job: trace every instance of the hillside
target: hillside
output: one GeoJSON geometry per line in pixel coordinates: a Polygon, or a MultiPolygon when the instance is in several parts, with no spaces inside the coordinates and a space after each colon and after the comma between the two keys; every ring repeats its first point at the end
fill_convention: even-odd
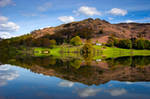
{"type": "Polygon", "coordinates": [[[38,30],[31,32],[32,37],[35,39],[43,37],[48,36],[51,38],[58,39],[58,38],[65,39],[69,39],[76,35],[80,36],[83,40],[88,37],[90,37],[93,41],[97,41],[98,40],[100,42],[107,42],[109,36],[113,35],[117,37],[118,38],[122,38],[139,37],[145,37],[145,38],[150,40],[150,23],[126,23],[112,24],[104,20],[96,19],[89,18],[82,21],[69,23],[67,24],[63,24],[59,26],[55,27],[51,27],[38,30]]]}

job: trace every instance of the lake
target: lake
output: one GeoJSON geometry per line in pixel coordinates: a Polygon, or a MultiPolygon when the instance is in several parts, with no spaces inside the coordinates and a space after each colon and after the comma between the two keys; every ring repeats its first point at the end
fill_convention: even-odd
{"type": "Polygon", "coordinates": [[[0,57],[0,99],[78,99],[82,98],[86,99],[150,99],[150,61],[150,56],[123,57],[112,59],[104,59],[106,60],[100,59],[95,60],[88,58],[83,58],[85,59],[77,58],[75,59],[70,57],[66,58],[59,59],[52,56],[44,57],[32,57],[26,56],[28,57],[15,56],[15,58],[11,56],[0,57]]]}

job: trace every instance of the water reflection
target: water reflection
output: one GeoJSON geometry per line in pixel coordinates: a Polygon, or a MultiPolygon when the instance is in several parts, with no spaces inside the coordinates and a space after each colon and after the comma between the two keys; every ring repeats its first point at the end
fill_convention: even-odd
{"type": "Polygon", "coordinates": [[[148,60],[150,60],[150,56],[133,56],[135,57],[131,56],[129,57],[121,57],[114,59],[106,59],[110,66],[119,65],[129,66],[134,67],[139,66],[143,67],[141,66],[146,66],[150,65],[150,61],[148,60]]]}
{"type": "Polygon", "coordinates": [[[72,82],[66,82],[68,81],[61,82],[60,85],[65,86],[67,86],[67,84],[73,85],[73,83],[70,83],[73,82],[79,82],[88,85],[98,85],[106,83],[110,81],[110,80],[127,81],[135,82],[138,81],[150,81],[149,73],[150,69],[150,60],[149,62],[150,57],[143,57],[137,56],[135,57],[124,57],[113,59],[106,59],[102,61],[91,61],[90,59],[90,63],[84,60],[71,58],[67,59],[59,59],[55,57],[16,57],[16,59],[9,59],[1,61],[4,64],[9,64],[14,65],[28,69],[29,69],[33,72],[50,76],[53,76],[70,81],[71,81],[72,82]]]}
{"type": "Polygon", "coordinates": [[[2,65],[1,67],[0,65],[0,87],[6,85],[8,81],[10,81],[16,79],[19,75],[17,71],[11,69],[10,66],[6,65],[2,65]]]}
{"type": "Polygon", "coordinates": [[[112,96],[119,96],[127,93],[127,91],[123,88],[121,89],[111,89],[104,91],[107,92],[112,96]]]}
{"type": "Polygon", "coordinates": [[[112,59],[102,59],[80,58],[59,58],[51,56],[47,57],[43,57],[21,56],[9,57],[5,56],[5,58],[0,58],[0,62],[3,64],[11,64],[9,65],[0,65],[0,86],[4,86],[0,88],[0,92],[3,91],[0,95],[5,97],[8,96],[20,99],[27,99],[25,98],[31,99],[28,97],[39,99],[47,98],[46,99],[52,98],[55,99],[70,99],[90,98],[94,99],[95,98],[99,99],[100,97],[104,99],[112,98],[113,99],[134,99],[137,97],[144,99],[149,99],[150,97],[149,93],[150,91],[150,61],[149,62],[150,57],[142,57],[138,56],[134,57],[130,56],[131,57],[123,57],[112,59]],[[14,91],[10,91],[11,87],[13,87],[14,91]],[[18,96],[15,93],[23,94],[18,96]],[[8,81],[12,81],[9,84],[8,81]],[[21,91],[20,93],[20,89],[22,89],[21,91]],[[9,66],[14,65],[16,66],[9,66]]]}
{"type": "Polygon", "coordinates": [[[101,91],[100,87],[99,89],[93,88],[80,88],[76,90],[77,94],[81,97],[85,97],[94,96],[101,91]]]}
{"type": "Polygon", "coordinates": [[[74,82],[69,81],[65,80],[63,81],[61,81],[58,85],[58,86],[63,87],[72,87],[74,84],[74,82]]]}

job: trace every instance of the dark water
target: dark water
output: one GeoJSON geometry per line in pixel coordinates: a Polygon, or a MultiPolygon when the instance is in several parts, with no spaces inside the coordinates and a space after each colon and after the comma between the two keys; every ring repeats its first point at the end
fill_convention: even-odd
{"type": "Polygon", "coordinates": [[[113,59],[98,60],[96,61],[92,60],[72,59],[74,58],[63,59],[59,59],[52,57],[20,57],[12,58],[4,57],[0,59],[2,64],[0,67],[0,99],[78,99],[82,98],[93,99],[150,99],[150,60],[149,62],[150,57],[125,57],[113,59]]]}

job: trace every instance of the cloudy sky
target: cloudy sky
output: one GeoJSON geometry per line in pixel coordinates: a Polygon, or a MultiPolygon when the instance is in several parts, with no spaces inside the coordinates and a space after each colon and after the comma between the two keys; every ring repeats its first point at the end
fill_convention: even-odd
{"type": "Polygon", "coordinates": [[[61,25],[59,24],[82,20],[89,17],[96,18],[104,19],[112,23],[125,22],[150,22],[150,0],[0,0],[0,37],[7,38],[9,37],[16,36],[28,33],[32,31],[33,30],[45,27],[54,26],[61,25]]]}

